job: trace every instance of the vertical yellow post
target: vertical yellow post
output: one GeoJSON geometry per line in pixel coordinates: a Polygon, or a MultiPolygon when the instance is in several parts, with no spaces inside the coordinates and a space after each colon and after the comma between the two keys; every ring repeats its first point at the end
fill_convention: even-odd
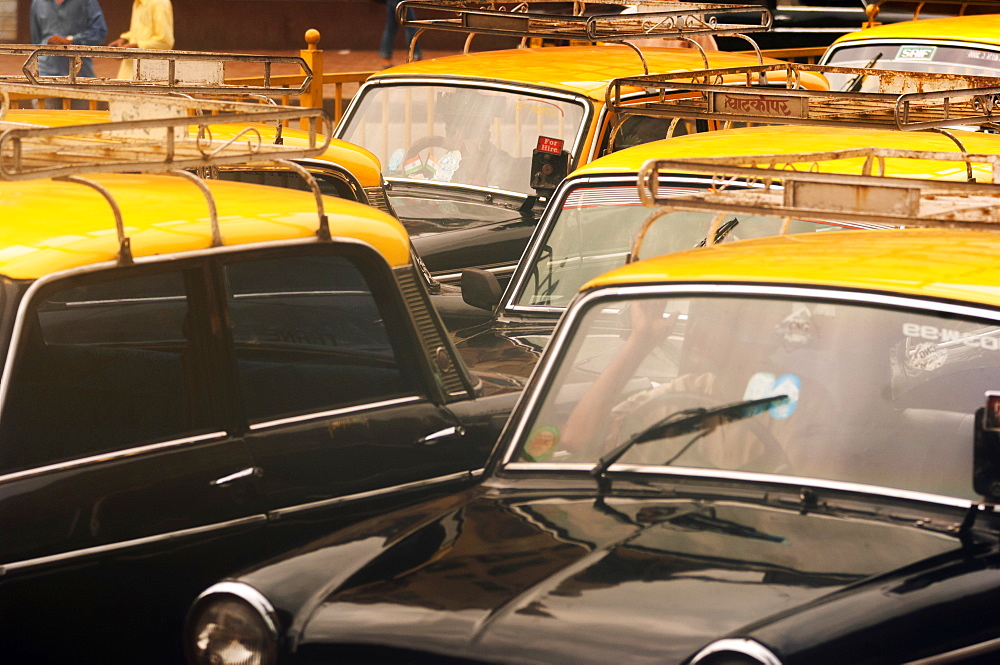
{"type": "MultiPolygon", "coordinates": [[[[300,96],[300,106],[314,108],[323,108],[323,51],[317,48],[320,37],[319,31],[315,29],[310,29],[305,32],[305,40],[308,46],[306,50],[300,50],[300,55],[312,71],[313,77],[308,90],[300,96]]],[[[302,129],[308,129],[308,121],[302,120],[302,129]]]]}

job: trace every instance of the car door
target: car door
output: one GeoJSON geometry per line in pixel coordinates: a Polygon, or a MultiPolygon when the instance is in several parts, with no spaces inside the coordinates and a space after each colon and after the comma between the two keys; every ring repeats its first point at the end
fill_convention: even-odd
{"type": "Polygon", "coordinates": [[[32,662],[35,649],[50,644],[73,645],[98,623],[112,622],[127,637],[130,622],[172,630],[178,627],[186,605],[205,584],[256,558],[264,517],[258,508],[252,460],[243,441],[227,435],[227,414],[216,379],[218,333],[213,334],[205,269],[193,263],[164,270],[158,266],[101,271],[37,286],[25,298],[4,384],[5,397],[0,424],[0,534],[0,642],[32,662]]]}
{"type": "MultiPolygon", "coordinates": [[[[367,510],[386,505],[380,501],[383,491],[407,487],[417,492],[423,485],[450,480],[482,462],[483,450],[467,443],[462,426],[445,406],[435,402],[426,360],[393,277],[381,255],[359,244],[330,243],[281,253],[263,254],[258,259],[225,261],[221,267],[234,351],[235,373],[247,420],[247,440],[261,476],[262,499],[278,528],[313,524],[323,530],[340,521],[359,519],[361,507],[350,505],[354,499],[366,499],[367,510]]],[[[289,527],[279,536],[302,537],[289,527]]]]}

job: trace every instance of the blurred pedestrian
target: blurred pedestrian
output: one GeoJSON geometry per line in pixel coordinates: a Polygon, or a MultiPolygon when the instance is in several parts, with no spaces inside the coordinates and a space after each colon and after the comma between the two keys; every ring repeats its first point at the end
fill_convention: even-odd
{"type": "MultiPolygon", "coordinates": [[[[108,46],[131,48],[170,50],[174,45],[174,24],[171,0],[133,0],[129,30],[121,34],[119,38],[109,42],[108,46]]],[[[119,79],[133,79],[133,60],[126,59],[121,62],[118,75],[119,79]]]]}
{"type": "MultiPolygon", "coordinates": [[[[32,0],[30,12],[30,31],[32,43],[37,44],[66,45],[99,45],[103,43],[107,32],[106,22],[98,0],[32,0]]],[[[69,72],[69,59],[65,57],[51,56],[39,56],[38,61],[38,73],[42,76],[66,76],[69,72]]],[[[83,57],[78,76],[95,77],[92,59],[83,57]]]]}
{"type": "MultiPolygon", "coordinates": [[[[386,0],[386,20],[381,40],[380,53],[385,68],[393,64],[392,58],[396,36],[398,32],[399,24],[396,19],[396,9],[401,0],[386,0]]],[[[406,45],[407,51],[417,31],[413,26],[405,28],[406,45]]],[[[422,60],[422,52],[418,44],[414,52],[414,60],[422,60]]],[[[407,19],[413,20],[415,16],[412,8],[407,8],[407,19]]]]}

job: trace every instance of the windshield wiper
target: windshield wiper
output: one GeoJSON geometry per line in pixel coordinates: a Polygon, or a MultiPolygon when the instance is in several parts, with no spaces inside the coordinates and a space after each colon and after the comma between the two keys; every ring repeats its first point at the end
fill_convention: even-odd
{"type": "MultiPolygon", "coordinates": [[[[713,244],[720,244],[735,227],[739,224],[739,220],[735,217],[719,226],[714,237],[713,244]]],[[[703,247],[707,245],[707,238],[701,240],[695,247],[703,247]]]]}
{"type": "Polygon", "coordinates": [[[650,441],[672,438],[693,432],[699,433],[688,445],[721,425],[758,415],[765,412],[772,406],[789,400],[789,395],[776,395],[768,397],[743,401],[711,408],[695,408],[682,410],[669,415],[633,436],[601,458],[589,474],[598,481],[599,491],[606,492],[610,485],[606,475],[607,469],[619,459],[634,445],[650,441]]]}
{"type": "MultiPolygon", "coordinates": [[[[842,91],[847,92],[857,92],[860,88],[865,78],[863,74],[858,74],[845,85],[842,91]]],[[[864,69],[869,69],[875,66],[883,54],[880,52],[873,57],[865,66],[864,69]]]]}

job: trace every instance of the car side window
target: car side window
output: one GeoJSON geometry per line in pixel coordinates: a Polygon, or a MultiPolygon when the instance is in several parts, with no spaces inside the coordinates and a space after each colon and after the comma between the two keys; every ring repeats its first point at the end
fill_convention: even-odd
{"type": "Polygon", "coordinates": [[[379,401],[414,393],[417,382],[408,364],[404,362],[385,322],[391,299],[374,286],[351,257],[327,255],[299,255],[226,264],[225,268],[226,294],[237,365],[237,375],[250,422],[256,422],[379,401]]]}
{"type": "Polygon", "coordinates": [[[50,289],[32,304],[25,319],[25,328],[17,347],[11,383],[0,426],[0,471],[10,471],[76,459],[176,437],[193,432],[198,419],[193,391],[198,384],[187,327],[189,303],[182,271],[149,275],[130,274],[110,281],[99,277],[76,280],[71,287],[50,289]]]}

